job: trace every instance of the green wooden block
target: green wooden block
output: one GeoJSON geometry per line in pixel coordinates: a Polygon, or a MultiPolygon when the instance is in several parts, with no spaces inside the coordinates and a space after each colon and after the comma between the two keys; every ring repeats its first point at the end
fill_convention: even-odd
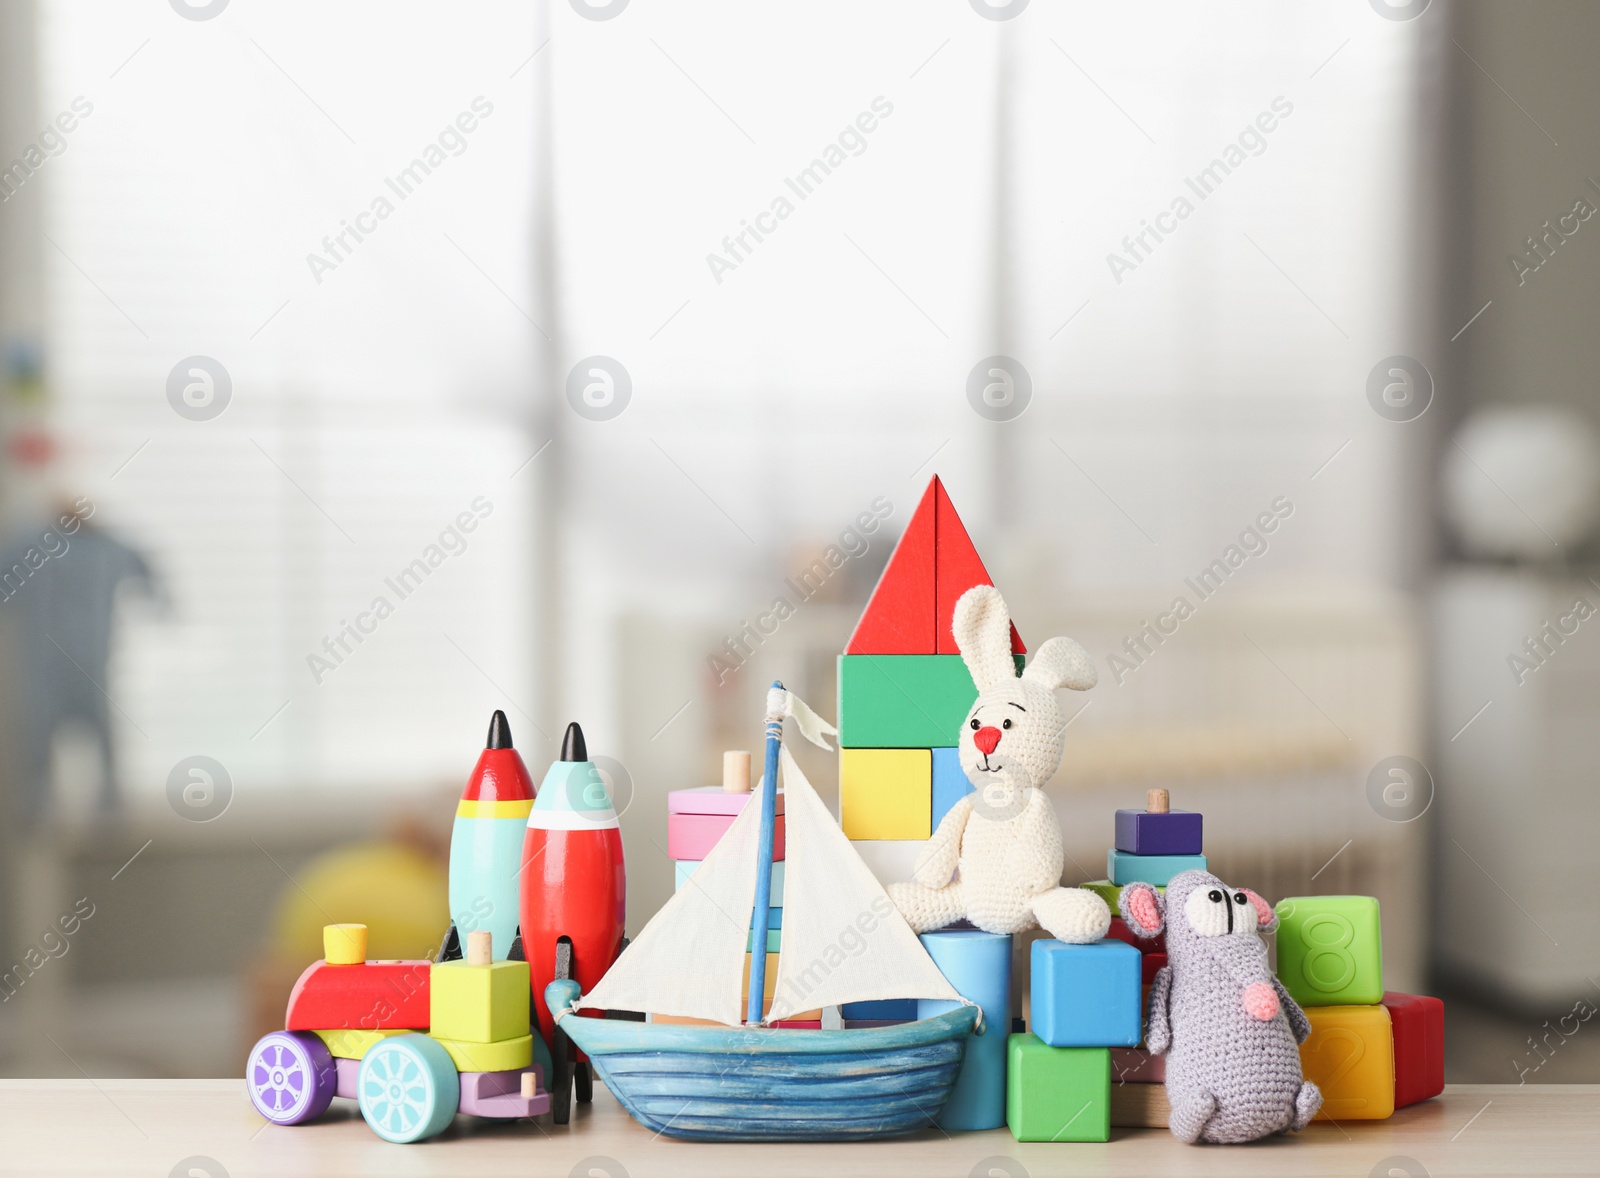
{"type": "MultiPolygon", "coordinates": [[[[1109,880],[1098,880],[1082,883],[1080,887],[1094,892],[1104,900],[1114,916],[1118,913],[1118,905],[1122,886],[1114,883],[1109,880]]],[[[1165,893],[1165,886],[1157,886],[1156,891],[1165,893]]]]}
{"type": "MultiPolygon", "coordinates": [[[[960,655],[843,655],[839,657],[839,746],[859,748],[928,748],[948,746],[957,735],[978,694],[960,655]]],[[[1024,664],[1024,656],[1015,655],[1015,661],[1019,674],[1024,664]]]]}
{"type": "Polygon", "coordinates": [[[1383,987],[1380,913],[1377,898],[1364,896],[1320,896],[1285,898],[1275,906],[1280,923],[1276,938],[1278,976],[1293,998],[1304,1007],[1375,1004],[1383,1000],[1383,987]]]}
{"type": "Polygon", "coordinates": [[[1104,1142],[1109,1140],[1111,1066],[1108,1048],[1057,1048],[1046,1045],[1032,1032],[1008,1036],[1007,1123],[1016,1140],[1024,1142],[1104,1142]]]}

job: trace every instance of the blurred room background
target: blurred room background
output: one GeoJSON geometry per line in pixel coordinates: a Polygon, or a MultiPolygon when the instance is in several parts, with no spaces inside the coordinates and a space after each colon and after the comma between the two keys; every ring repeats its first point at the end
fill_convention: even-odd
{"type": "MultiPolygon", "coordinates": [[[[1586,4],[1364,3],[989,8],[983,0],[769,9],[553,1],[477,5],[0,1],[0,382],[4,787],[0,1074],[231,1075],[312,958],[326,917],[370,923],[375,957],[427,955],[445,927],[444,861],[453,806],[498,707],[537,777],[570,718],[617,767],[633,930],[670,894],[665,793],[716,779],[722,749],[755,745],[764,685],[778,675],[832,719],[835,660],[929,477],[942,477],[1028,643],[1076,636],[1101,666],[1051,790],[1067,836],[1068,883],[1098,877],[1114,810],[1161,784],[1206,818],[1213,865],[1270,896],[1358,892],[1381,897],[1389,987],[1446,996],[1450,1080],[1600,1080],[1600,1046],[1549,1026],[1600,995],[1592,754],[1600,692],[1595,545],[1600,278],[1600,121],[1588,96],[1600,11],[1586,4]],[[849,560],[803,602],[785,586],[833,543],[849,560]],[[1162,644],[1136,637],[1182,594],[1199,606],[1162,644]],[[772,634],[748,628],[783,594],[798,605],[772,634]],[[1188,582],[1220,559],[1233,567],[1202,601],[1188,582]],[[1014,387],[1009,407],[983,397],[997,364],[1014,387]],[[1283,517],[1265,542],[1240,539],[1269,510],[1283,517]],[[871,509],[885,516],[876,533],[840,540],[871,509]]],[[[824,796],[837,794],[833,762],[801,753],[824,796]]]]}

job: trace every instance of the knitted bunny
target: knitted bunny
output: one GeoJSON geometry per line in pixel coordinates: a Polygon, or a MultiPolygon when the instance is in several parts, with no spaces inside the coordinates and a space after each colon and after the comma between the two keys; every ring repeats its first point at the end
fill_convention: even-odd
{"type": "Polygon", "coordinates": [[[1265,900],[1249,889],[1233,889],[1208,872],[1192,870],[1174,875],[1163,894],[1147,883],[1131,883],[1120,891],[1119,910],[1132,931],[1141,938],[1154,938],[1165,929],[1168,965],[1158,971],[1151,989],[1145,1044],[1151,1054],[1167,1056],[1165,1076],[1172,1134],[1186,1142],[1238,1143],[1305,1127],[1321,1106],[1322,1096],[1316,1085],[1303,1079],[1297,1045],[1311,1034],[1308,1018],[1270,971],[1262,932],[1275,932],[1278,917],[1265,900]]]}
{"type": "Polygon", "coordinates": [[[1053,690],[1064,686],[1084,691],[1098,680],[1095,666],[1081,646],[1068,638],[1052,638],[1041,646],[1020,678],[1015,673],[1011,650],[1011,624],[1004,601],[995,587],[983,584],[966,591],[954,606],[952,632],[979,693],[959,734],[959,762],[977,790],[953,805],[917,859],[912,882],[890,884],[888,892],[904,918],[919,934],[965,919],[987,932],[1010,934],[1041,926],[1061,941],[1084,944],[1102,939],[1109,928],[1110,912],[1101,897],[1084,889],[1059,887],[1065,858],[1062,837],[1052,804],[1042,789],[1061,762],[1066,724],[1053,690]]]}

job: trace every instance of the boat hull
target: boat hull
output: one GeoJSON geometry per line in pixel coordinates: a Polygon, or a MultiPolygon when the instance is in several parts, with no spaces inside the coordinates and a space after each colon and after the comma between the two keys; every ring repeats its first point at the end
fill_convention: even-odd
{"type": "MultiPolygon", "coordinates": [[[[559,1025],[588,1056],[605,1085],[634,1118],[653,1131],[676,1138],[705,1141],[849,1141],[911,1133],[934,1125],[949,1097],[978,1016],[975,1008],[964,1007],[928,1019],[889,1027],[848,1030],[751,1030],[596,1019],[569,1013],[559,1017],[559,1025]]],[[[559,1011],[577,995],[557,994],[558,981],[549,994],[550,1009],[559,1011]]]]}

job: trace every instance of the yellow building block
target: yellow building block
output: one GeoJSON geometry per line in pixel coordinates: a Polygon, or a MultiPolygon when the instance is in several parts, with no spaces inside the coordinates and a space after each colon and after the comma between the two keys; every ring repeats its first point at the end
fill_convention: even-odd
{"type": "Polygon", "coordinates": [[[932,794],[932,757],[930,749],[890,749],[844,748],[840,752],[840,792],[841,824],[847,838],[865,840],[926,840],[931,836],[932,794]]]}
{"type": "Polygon", "coordinates": [[[533,1058],[532,1035],[526,1034],[519,1037],[490,1042],[472,1042],[434,1037],[446,1049],[459,1072],[490,1072],[525,1068],[531,1065],[533,1058]]]}
{"type": "Polygon", "coordinates": [[[530,1034],[530,974],[527,962],[503,961],[480,966],[459,960],[432,965],[430,984],[430,1032],[442,1041],[491,1043],[519,1038],[530,1034]]]}
{"type": "Polygon", "coordinates": [[[1325,1099],[1317,1120],[1387,1119],[1394,1111],[1394,1073],[1392,1031],[1389,1011],[1382,1005],[1310,1007],[1304,1009],[1313,1030],[1300,1049],[1304,1077],[1318,1085],[1325,1099]]]}
{"type": "Polygon", "coordinates": [[[313,1032],[322,1039],[332,1056],[336,1058],[362,1059],[370,1048],[385,1038],[415,1032],[406,1028],[365,1029],[361,1028],[340,1028],[327,1030],[317,1030],[313,1032]]]}

